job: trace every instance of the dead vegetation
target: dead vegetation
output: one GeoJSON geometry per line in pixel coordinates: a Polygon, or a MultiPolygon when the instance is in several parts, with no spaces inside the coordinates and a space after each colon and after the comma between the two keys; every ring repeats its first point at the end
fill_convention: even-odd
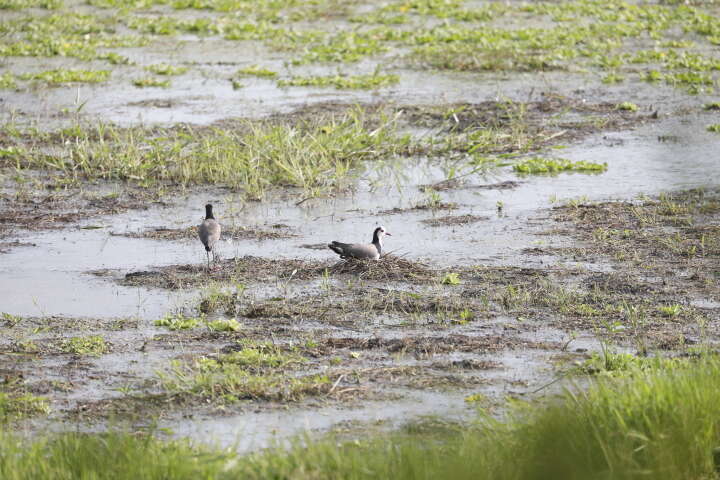
{"type": "MultiPolygon", "coordinates": [[[[209,271],[203,264],[189,265],[171,265],[154,270],[131,272],[119,279],[122,285],[143,286],[170,289],[190,288],[205,285],[209,281],[241,282],[245,283],[264,282],[274,280],[305,280],[318,279],[327,276],[353,276],[363,280],[381,281],[400,280],[415,283],[431,282],[435,278],[436,272],[421,263],[386,254],[380,261],[373,261],[349,259],[334,263],[295,259],[274,259],[252,256],[246,256],[218,261],[218,269],[209,271]]],[[[97,275],[104,276],[113,275],[112,271],[103,270],[92,272],[97,275]]]]}

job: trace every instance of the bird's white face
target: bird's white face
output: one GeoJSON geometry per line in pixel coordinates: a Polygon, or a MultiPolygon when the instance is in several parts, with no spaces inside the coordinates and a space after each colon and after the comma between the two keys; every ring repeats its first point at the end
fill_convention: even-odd
{"type": "Polygon", "coordinates": [[[388,232],[386,231],[384,226],[380,226],[378,230],[378,233],[379,237],[385,236],[385,235],[389,236],[393,236],[388,232]]]}

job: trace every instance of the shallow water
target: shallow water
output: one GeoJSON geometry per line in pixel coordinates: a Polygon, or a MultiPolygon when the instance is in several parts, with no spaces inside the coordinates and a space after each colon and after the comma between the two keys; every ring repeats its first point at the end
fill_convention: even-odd
{"type": "Polygon", "coordinates": [[[535,246],[562,245],[565,240],[550,236],[536,236],[543,223],[533,220],[540,210],[571,199],[604,200],[657,194],[666,191],[712,185],[718,181],[710,174],[717,170],[720,137],[704,130],[703,125],[711,120],[711,114],[678,119],[672,118],[631,131],[597,135],[557,152],[564,158],[609,163],[607,172],[600,174],[570,174],[519,177],[506,168],[483,177],[470,177],[471,186],[513,180],[522,182],[515,190],[480,190],[469,188],[439,193],[443,201],[458,203],[457,210],[413,210],[398,214],[378,214],[382,210],[411,207],[426,201],[418,186],[446,179],[443,168],[423,160],[390,160],[376,172],[371,165],[351,195],[328,199],[309,200],[298,206],[292,200],[271,198],[264,202],[249,202],[218,191],[198,189],[172,201],[172,206],[91,219],[84,223],[104,228],[88,230],[75,229],[25,233],[20,240],[38,245],[34,247],[16,247],[2,257],[0,268],[0,289],[7,293],[2,310],[17,315],[137,316],[155,319],[170,309],[180,307],[193,293],[173,293],[118,286],[86,272],[102,269],[133,271],[155,266],[204,261],[204,252],[197,241],[164,241],[123,237],[111,233],[135,232],[156,227],[180,228],[200,222],[205,201],[214,201],[221,223],[256,227],[286,224],[295,236],[288,239],[223,241],[218,251],[223,258],[247,255],[331,260],[335,255],[328,250],[306,249],[303,245],[342,241],[369,241],[375,225],[383,224],[394,236],[386,239],[385,250],[440,266],[487,264],[540,265],[552,258],[524,255],[521,250],[535,246]],[[467,214],[488,217],[480,222],[454,227],[429,227],[419,221],[449,215],[467,214]],[[658,137],[672,134],[679,139],[672,143],[658,141],[658,137]],[[503,211],[498,215],[496,204],[502,201],[503,211]],[[231,212],[232,218],[223,217],[224,212],[231,212]]]}

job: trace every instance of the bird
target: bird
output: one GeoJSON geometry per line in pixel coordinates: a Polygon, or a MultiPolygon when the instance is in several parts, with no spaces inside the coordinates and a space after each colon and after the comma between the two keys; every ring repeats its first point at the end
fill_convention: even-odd
{"type": "Polygon", "coordinates": [[[208,266],[208,271],[210,268],[210,252],[213,252],[213,263],[216,259],[216,255],[214,249],[215,245],[219,241],[221,233],[221,226],[214,217],[213,212],[213,207],[210,203],[205,205],[206,215],[204,221],[198,226],[198,235],[206,251],[208,266]]]}
{"type": "Polygon", "coordinates": [[[378,260],[382,252],[382,240],[385,235],[392,236],[382,225],[374,229],[372,242],[368,244],[362,243],[355,243],[351,244],[334,241],[327,245],[331,250],[340,255],[340,258],[369,259],[378,260]]]}

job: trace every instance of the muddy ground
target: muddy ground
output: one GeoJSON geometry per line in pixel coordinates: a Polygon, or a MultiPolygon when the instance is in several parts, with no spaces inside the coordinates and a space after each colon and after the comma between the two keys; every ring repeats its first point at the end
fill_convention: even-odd
{"type": "MultiPolygon", "coordinates": [[[[705,129],[718,115],[702,106],[716,100],[709,90],[693,96],[672,86],[631,80],[617,85],[602,82],[597,71],[448,72],[404,64],[391,55],[379,57],[403,76],[399,85],[359,93],[310,87],[282,89],[262,78],[244,78],[249,88],[234,91],[229,80],[237,68],[258,63],[293,73],[292,53],[269,49],[261,40],[246,40],[240,52],[230,40],[185,34],[176,50],[171,37],[157,35],[149,45],[120,50],[141,64],[166,61],[195,68],[167,89],[136,89],[128,83],[138,66],[120,65],[108,84],[51,87],[33,84],[3,91],[1,148],[34,147],[46,152],[65,149],[72,139],[54,128],[102,119],[130,129],[142,124],[158,137],[190,125],[198,135],[216,128],[240,131],[260,119],[282,125],[298,125],[361,108],[371,125],[385,114],[417,141],[404,154],[362,164],[348,188],[315,197],[295,187],[276,186],[260,201],[226,185],[186,185],[91,178],[15,163],[11,153],[0,155],[0,313],[0,390],[20,405],[3,420],[19,430],[100,430],[117,423],[140,429],[156,424],[175,434],[251,449],[308,430],[358,432],[397,424],[428,414],[466,420],[479,407],[499,412],[507,398],[546,399],[602,345],[637,355],[688,355],[717,344],[720,318],[720,191],[717,154],[720,136],[705,129]],[[325,245],[330,241],[366,241],[379,223],[394,235],[385,241],[386,255],[378,262],[340,261],[325,245]],[[513,170],[514,162],[539,155],[608,165],[606,171],[525,175],[513,170]],[[215,269],[208,271],[196,231],[206,202],[212,202],[224,229],[215,269]],[[505,135],[482,152],[491,162],[476,158],[467,136],[494,129],[505,135]],[[81,107],[68,114],[69,95],[76,90],[81,107]],[[617,107],[626,100],[637,104],[638,110],[617,107]]],[[[40,69],[42,57],[4,56],[3,69],[18,73],[40,69]]],[[[52,57],[52,64],[76,66],[80,59],[52,57]]],[[[327,74],[337,64],[297,68],[327,74]]],[[[365,72],[372,58],[342,68],[365,72]]]]}

